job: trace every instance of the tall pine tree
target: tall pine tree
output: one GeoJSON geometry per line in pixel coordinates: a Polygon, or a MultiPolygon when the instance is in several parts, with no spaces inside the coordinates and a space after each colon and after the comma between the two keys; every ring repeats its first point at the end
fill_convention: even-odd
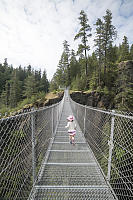
{"type": "Polygon", "coordinates": [[[78,51],[77,53],[80,54],[83,52],[84,52],[85,60],[85,73],[87,77],[88,71],[87,56],[87,51],[91,50],[90,49],[90,46],[88,44],[88,37],[91,37],[91,28],[89,24],[88,23],[88,19],[86,13],[83,11],[85,10],[81,10],[79,19],[81,27],[79,31],[76,35],[74,39],[74,40],[78,40],[77,39],[81,38],[81,44],[79,44],[78,51]]]}
{"type": "Polygon", "coordinates": [[[67,43],[69,42],[65,40],[63,43],[63,49],[64,47],[63,56],[63,63],[62,64],[64,65],[65,73],[66,81],[65,85],[68,86],[70,85],[70,65],[69,61],[70,53],[69,46],[71,46],[67,43]]]}
{"type": "Polygon", "coordinates": [[[103,27],[102,42],[102,46],[104,57],[104,75],[106,75],[106,69],[107,69],[109,64],[108,63],[110,48],[114,40],[115,38],[116,40],[117,34],[116,29],[114,25],[112,25],[112,15],[111,11],[107,9],[106,11],[106,15],[104,17],[103,15],[104,21],[103,27]]]}
{"type": "Polygon", "coordinates": [[[103,27],[104,25],[102,20],[98,18],[95,25],[96,25],[96,38],[94,40],[96,49],[95,52],[96,56],[97,54],[98,62],[98,86],[102,85],[101,84],[101,71],[103,60],[103,56],[104,54],[102,46],[103,48],[103,27]]]}
{"type": "Polygon", "coordinates": [[[40,87],[41,91],[47,93],[49,89],[49,82],[48,82],[46,70],[44,70],[43,73],[40,83],[40,87]]]}

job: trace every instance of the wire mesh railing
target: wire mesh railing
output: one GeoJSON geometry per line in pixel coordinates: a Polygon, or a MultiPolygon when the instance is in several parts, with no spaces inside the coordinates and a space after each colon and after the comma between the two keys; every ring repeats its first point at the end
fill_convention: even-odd
{"type": "Polygon", "coordinates": [[[117,113],[114,111],[105,111],[82,105],[75,102],[71,100],[71,104],[74,115],[75,115],[80,126],[88,143],[92,150],[103,172],[107,181],[109,182],[113,189],[119,200],[129,200],[133,199],[133,141],[133,117],[131,113],[127,113],[124,116],[123,113],[117,113]]]}
{"type": "Polygon", "coordinates": [[[36,181],[37,175],[39,172],[40,167],[43,159],[46,155],[48,147],[53,136],[56,130],[57,125],[60,117],[63,105],[63,99],[62,101],[52,106],[44,108],[31,112],[26,113],[0,120],[0,200],[21,200],[28,199],[30,193],[33,185],[36,181]]]}
{"type": "MultiPolygon", "coordinates": [[[[62,199],[71,199],[71,197],[81,199],[87,199],[93,197],[98,200],[101,193],[100,199],[103,199],[103,195],[106,191],[108,196],[107,188],[103,188],[103,192],[100,193],[101,188],[94,188],[87,185],[90,178],[85,182],[82,181],[83,185],[81,188],[81,182],[77,178],[74,173],[80,174],[75,170],[72,172],[73,176],[71,187],[65,188],[57,186],[50,188],[47,184],[53,184],[53,180],[48,175],[47,179],[43,179],[42,171],[41,167],[44,160],[49,152],[48,149],[55,134],[56,130],[62,111],[64,98],[60,103],[54,105],[46,108],[31,112],[26,113],[0,120],[0,200],[21,200],[28,199],[33,187],[38,191],[36,199],[49,199],[51,194],[51,200],[54,196],[59,197],[59,190],[62,199]],[[37,182],[41,184],[42,180],[47,181],[46,187],[34,184],[37,182]],[[72,185],[76,182],[76,188],[72,185]]],[[[113,111],[105,111],[81,105],[71,100],[71,104],[75,117],[76,117],[81,129],[99,164],[98,164],[103,172],[107,181],[108,180],[119,200],[129,200],[133,199],[133,151],[133,117],[131,113],[117,113],[113,111]]],[[[55,177],[58,175],[58,170],[57,166],[48,166],[44,169],[55,177]]],[[[74,154],[76,153],[67,151],[65,152],[58,152],[58,157],[61,162],[61,154],[66,155],[62,158],[66,164],[66,160],[70,162],[70,157],[69,155],[69,160],[67,154],[74,154]]],[[[60,170],[62,173],[61,180],[63,180],[64,174],[70,170],[75,169],[68,164],[68,166],[61,166],[60,170]]],[[[77,156],[82,153],[78,151],[75,158],[78,162],[84,163],[83,158],[87,161],[88,157],[84,156],[77,156]]],[[[48,158],[57,163],[56,152],[52,152],[53,157],[48,158]]],[[[60,148],[64,148],[66,144],[65,142],[60,144],[60,148]]],[[[67,137],[61,137],[59,141],[63,140],[67,137]]],[[[55,146],[57,141],[58,137],[55,137],[55,146]]],[[[88,166],[80,166],[80,168],[86,168],[88,166]]],[[[74,158],[71,160],[74,164],[74,158]]],[[[82,149],[84,144],[81,143],[82,149]]],[[[57,134],[61,134],[59,130],[57,134]]],[[[88,173],[84,176],[88,177],[88,173]]],[[[94,172],[94,167],[91,171],[94,172]]],[[[82,172],[86,171],[83,169],[82,172]]]]}
{"type": "Polygon", "coordinates": [[[83,199],[96,200],[102,199],[102,200],[106,199],[110,200],[117,199],[109,184],[106,182],[102,173],[90,148],[86,142],[81,130],[76,120],[76,128],[75,145],[70,144],[69,137],[67,130],[65,127],[67,123],[67,117],[73,114],[70,104],[69,100],[68,91],[65,91],[65,99],[62,113],[59,124],[55,136],[54,134],[53,142],[49,146],[48,150],[49,154],[47,154],[46,158],[42,163],[41,169],[37,180],[35,185],[34,185],[29,197],[28,200],[42,200],[46,199],[53,200],[75,200],[73,199],[79,200],[83,199]]]}

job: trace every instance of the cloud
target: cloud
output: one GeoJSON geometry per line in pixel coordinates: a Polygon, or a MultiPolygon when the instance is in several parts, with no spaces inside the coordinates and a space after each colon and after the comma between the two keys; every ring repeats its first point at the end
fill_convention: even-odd
{"type": "Polygon", "coordinates": [[[120,10],[120,15],[124,16],[125,17],[131,17],[129,16],[133,15],[133,1],[131,0],[126,0],[122,1],[120,8],[119,12],[120,10]]]}
{"type": "Polygon", "coordinates": [[[132,25],[133,18],[133,14],[132,9],[133,1],[123,0],[83,0],[38,0],[0,0],[0,42],[1,46],[0,51],[0,61],[3,62],[4,58],[8,58],[9,64],[13,64],[13,66],[17,67],[21,64],[22,66],[26,66],[29,64],[35,68],[41,68],[42,70],[46,69],[49,79],[51,79],[53,75],[56,70],[59,60],[63,50],[63,46],[62,44],[64,40],[67,40],[70,45],[70,48],[77,49],[79,41],[74,42],[74,37],[79,29],[80,27],[78,18],[80,13],[81,9],[85,10],[92,28],[93,37],[89,41],[92,48],[94,45],[93,41],[95,29],[93,24],[94,24],[97,18],[101,18],[105,15],[108,8],[112,11],[113,17],[113,23],[118,29],[119,35],[117,43],[122,42],[123,36],[126,35],[131,43],[133,42],[133,38],[132,34],[133,30],[132,25]]]}

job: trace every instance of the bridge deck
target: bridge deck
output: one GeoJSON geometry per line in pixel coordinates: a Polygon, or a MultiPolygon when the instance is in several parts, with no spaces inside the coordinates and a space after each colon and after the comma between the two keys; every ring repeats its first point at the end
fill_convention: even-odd
{"type": "Polygon", "coordinates": [[[49,151],[49,156],[46,163],[44,163],[43,172],[42,172],[37,184],[35,187],[34,200],[47,200],[45,199],[53,200],[79,200],[83,199],[96,200],[102,199],[103,200],[111,200],[115,199],[101,172],[95,159],[91,151],[91,150],[87,144],[85,139],[78,124],[77,125],[77,131],[75,139],[76,144],[74,146],[69,143],[69,139],[67,131],[65,128],[65,126],[67,123],[66,119],[68,115],[73,114],[70,105],[69,100],[66,99],[64,105],[63,111],[52,146],[49,151]]]}

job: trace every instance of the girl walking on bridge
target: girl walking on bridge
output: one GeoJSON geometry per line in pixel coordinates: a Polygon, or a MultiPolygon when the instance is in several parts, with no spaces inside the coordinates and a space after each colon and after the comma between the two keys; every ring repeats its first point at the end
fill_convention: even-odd
{"type": "Polygon", "coordinates": [[[70,143],[74,145],[75,144],[74,137],[76,133],[76,123],[74,122],[74,118],[71,114],[67,119],[68,121],[67,126],[66,124],[65,128],[68,128],[69,137],[70,143]]]}

